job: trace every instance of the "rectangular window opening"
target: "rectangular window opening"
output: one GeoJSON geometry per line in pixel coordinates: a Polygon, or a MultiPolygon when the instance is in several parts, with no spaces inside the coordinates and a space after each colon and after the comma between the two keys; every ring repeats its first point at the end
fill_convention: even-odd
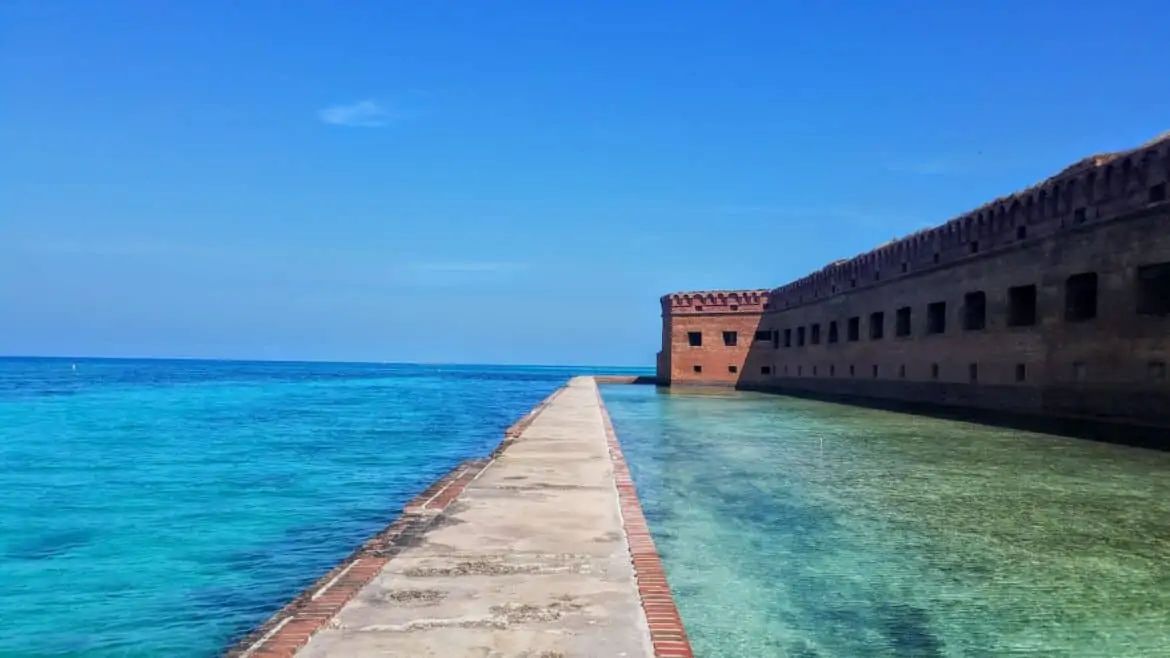
{"type": "Polygon", "coordinates": [[[934,380],[938,380],[940,376],[940,369],[939,364],[935,363],[931,365],[931,378],[934,380]]]}
{"type": "Polygon", "coordinates": [[[702,371],[702,366],[700,365],[694,365],[693,368],[693,372],[696,373],[701,373],[702,371]]]}
{"type": "Polygon", "coordinates": [[[1160,382],[1166,381],[1166,364],[1162,361],[1153,361],[1148,364],[1147,372],[1150,380],[1160,382]]]}
{"type": "Polygon", "coordinates": [[[908,263],[904,262],[902,263],[901,264],[901,272],[903,273],[907,273],[908,271],[908,263]]]}
{"type": "Polygon", "coordinates": [[[806,342],[806,328],[803,326],[797,328],[797,346],[800,347],[804,346],[806,342]]]}
{"type": "Polygon", "coordinates": [[[768,342],[772,340],[772,334],[771,330],[757,330],[754,335],[754,341],[759,342],[768,342]]]}
{"type": "Polygon", "coordinates": [[[701,332],[688,332],[688,341],[689,345],[693,347],[697,347],[702,346],[702,336],[701,332]]]}
{"type": "Polygon", "coordinates": [[[818,372],[818,367],[814,365],[812,368],[812,374],[814,377],[817,376],[818,372]]]}
{"type": "Polygon", "coordinates": [[[724,345],[728,347],[732,347],[737,346],[738,340],[738,332],[734,331],[725,331],[722,333],[724,345]]]}
{"type": "Polygon", "coordinates": [[[946,330],[946,302],[934,302],[927,305],[927,334],[943,334],[946,330]]]}
{"type": "Polygon", "coordinates": [[[963,318],[963,328],[968,331],[977,330],[982,330],[986,328],[986,294],[982,291],[974,291],[964,295],[963,318]]]}
{"type": "Polygon", "coordinates": [[[771,373],[771,367],[769,366],[761,366],[761,374],[764,375],[770,375],[771,373]]]}
{"type": "Polygon", "coordinates": [[[821,340],[820,324],[816,323],[811,325],[810,334],[810,342],[815,345],[820,344],[821,340]]]}
{"type": "Polygon", "coordinates": [[[872,368],[872,377],[876,379],[879,375],[879,366],[877,365],[873,365],[872,368]]]}
{"type": "Polygon", "coordinates": [[[835,365],[830,365],[829,372],[829,376],[834,378],[835,374],[835,365]]]}
{"type": "Polygon", "coordinates": [[[1016,228],[1016,240],[1022,240],[1026,239],[1027,235],[1027,227],[1022,225],[1016,228]]]}
{"type": "Polygon", "coordinates": [[[933,263],[935,264],[939,264],[940,262],[940,254],[937,252],[933,254],[933,263]]]}
{"type": "Polygon", "coordinates": [[[900,379],[905,379],[906,375],[906,368],[905,364],[903,364],[899,366],[899,368],[898,375],[900,379]]]}
{"type": "Polygon", "coordinates": [[[979,252],[979,242],[976,240],[969,243],[969,250],[971,254],[975,254],[979,252]]]}
{"type": "Polygon", "coordinates": [[[1137,305],[1137,313],[1144,315],[1170,315],[1170,262],[1143,266],[1137,269],[1138,298],[1137,305]]]}
{"type": "Polygon", "coordinates": [[[738,366],[734,365],[729,365],[728,368],[728,372],[733,374],[738,372],[738,366]]]}
{"type": "Polygon", "coordinates": [[[790,328],[784,330],[784,347],[788,348],[792,346],[792,331],[790,328]]]}
{"type": "Polygon", "coordinates": [[[911,307],[908,306],[897,309],[896,313],[896,325],[895,330],[896,336],[901,337],[911,336],[912,330],[912,312],[911,307]]]}
{"type": "Polygon", "coordinates": [[[729,308],[732,311],[737,311],[739,307],[737,306],[739,305],[730,305],[729,308]]]}
{"type": "Polygon", "coordinates": [[[1071,276],[1066,280],[1065,291],[1066,295],[1065,320],[1071,322],[1081,322],[1094,319],[1097,315],[1097,296],[1098,278],[1096,273],[1090,272],[1071,276]]]}
{"type": "Polygon", "coordinates": [[[1150,188],[1148,197],[1150,203],[1158,203],[1166,200],[1167,196],[1166,183],[1160,183],[1150,188]]]}
{"type": "Polygon", "coordinates": [[[968,367],[968,377],[970,383],[977,383],[978,379],[978,364],[974,363],[970,363],[968,367]]]}
{"type": "Polygon", "coordinates": [[[837,321],[832,321],[829,323],[828,334],[828,343],[833,344],[838,343],[839,339],[838,330],[838,325],[837,321]]]}
{"type": "Polygon", "coordinates": [[[1026,381],[1026,365],[1022,363],[1018,363],[1015,367],[1015,382],[1022,382],[1026,381]]]}
{"type": "Polygon", "coordinates": [[[855,366],[850,364],[849,369],[849,374],[852,378],[855,374],[855,366]]]}
{"type": "Polygon", "coordinates": [[[1027,285],[1009,288],[1008,295],[1009,308],[1008,313],[1008,325],[1012,327],[1027,326],[1034,326],[1037,322],[1037,289],[1035,285],[1027,285]]]}
{"type": "Polygon", "coordinates": [[[860,329],[860,316],[856,316],[848,319],[847,330],[847,340],[850,342],[855,342],[859,341],[860,329]]]}
{"type": "Polygon", "coordinates": [[[884,312],[872,312],[869,317],[869,336],[870,340],[881,340],[884,336],[884,312]]]}
{"type": "Polygon", "coordinates": [[[1074,215],[1073,220],[1075,224],[1080,224],[1086,221],[1086,208],[1078,208],[1074,210],[1074,215]]]}

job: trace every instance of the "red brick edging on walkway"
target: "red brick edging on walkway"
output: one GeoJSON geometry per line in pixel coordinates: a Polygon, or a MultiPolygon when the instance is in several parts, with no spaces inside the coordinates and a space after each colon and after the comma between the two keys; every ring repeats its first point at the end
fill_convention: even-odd
{"type": "Polygon", "coordinates": [[[565,388],[561,387],[548,396],[523,417],[505,430],[504,439],[486,458],[465,461],[438,480],[404,506],[402,514],[391,524],[365,543],[328,573],[282,608],[267,621],[242,639],[226,652],[226,658],[291,658],[323,627],[404,548],[415,542],[429,529],[436,519],[536,418],[565,388]]]}
{"type": "Polygon", "coordinates": [[[636,582],[649,627],[655,658],[693,658],[694,654],[664,572],[659,555],[652,538],[629,471],[607,410],[598,387],[597,395],[618,491],[623,522],[635,571],[636,582]]]}

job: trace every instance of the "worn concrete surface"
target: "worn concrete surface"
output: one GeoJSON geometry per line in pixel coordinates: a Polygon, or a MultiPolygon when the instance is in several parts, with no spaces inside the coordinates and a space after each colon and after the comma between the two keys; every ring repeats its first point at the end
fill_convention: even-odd
{"type": "Polygon", "coordinates": [[[506,658],[647,657],[653,655],[647,625],[638,594],[623,526],[595,385],[591,378],[575,378],[503,454],[470,485],[417,546],[410,547],[393,560],[322,630],[296,655],[302,658],[462,658],[506,658]]]}

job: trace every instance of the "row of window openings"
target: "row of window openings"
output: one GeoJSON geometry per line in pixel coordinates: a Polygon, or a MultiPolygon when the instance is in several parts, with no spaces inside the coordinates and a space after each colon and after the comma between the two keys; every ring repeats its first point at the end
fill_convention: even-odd
{"type": "MultiPolygon", "coordinates": [[[[1147,364],[1147,372],[1150,379],[1156,381],[1165,381],[1167,370],[1165,362],[1154,361],[1147,364]]],[[[1087,372],[1084,362],[1074,362],[1072,366],[1073,378],[1079,381],[1085,380],[1087,372]]],[[[1027,369],[1026,364],[1020,363],[1015,365],[1014,372],[1015,381],[1024,382],[1027,378],[1027,369]]],[[[978,383],[978,363],[970,363],[968,367],[968,380],[972,383],[978,383]]],[[[931,364],[931,379],[936,380],[940,378],[940,364],[931,364]]],[[[879,365],[872,365],[871,370],[872,378],[878,378],[880,374],[879,365]]],[[[761,366],[760,370],[762,375],[772,375],[772,366],[761,366]]],[[[904,379],[907,371],[904,364],[899,366],[898,377],[904,379]]],[[[733,374],[738,373],[738,367],[734,365],[728,365],[728,372],[733,374]]],[[[829,365],[829,377],[836,377],[835,365],[829,365]]],[[[856,376],[855,365],[849,365],[849,377],[856,376]]],[[[803,376],[803,366],[796,366],[796,376],[803,376]]],[[[693,365],[693,372],[702,373],[702,365],[693,365]]],[[[812,376],[818,376],[818,366],[811,366],[812,376]]],[[[789,374],[789,366],[785,365],[783,371],[785,375],[789,374]]]]}
{"type": "MultiPolygon", "coordinates": [[[[1139,267],[1137,271],[1137,313],[1143,315],[1170,315],[1170,262],[1139,267]]],[[[1081,322],[1096,319],[1098,310],[1098,276],[1093,271],[1069,276],[1065,282],[1065,321],[1081,322]]],[[[1009,288],[1007,325],[1012,327],[1033,326],[1037,323],[1037,289],[1034,284],[1009,288]]],[[[981,330],[986,328],[986,294],[982,291],[973,291],[964,296],[962,324],[964,330],[981,330]]],[[[926,334],[945,334],[947,316],[946,301],[927,304],[926,334]]],[[[908,306],[896,310],[894,336],[905,337],[912,335],[912,309],[908,306]]],[[[795,334],[796,346],[821,343],[821,325],[811,324],[806,337],[806,327],[798,327],[795,334]]],[[[884,312],[878,311],[869,315],[869,339],[878,341],[884,337],[884,312]]],[[[860,315],[847,320],[847,342],[860,341],[860,315]]],[[[755,332],[754,341],[772,341],[774,347],[779,347],[781,331],[763,330],[755,332]]],[[[837,320],[828,324],[827,343],[839,343],[837,320]]],[[[738,332],[723,331],[724,346],[737,346],[738,332]]],[[[688,332],[688,341],[691,346],[702,346],[702,332],[688,332]]],[[[793,343],[793,329],[783,329],[783,347],[791,347],[793,343]]]]}

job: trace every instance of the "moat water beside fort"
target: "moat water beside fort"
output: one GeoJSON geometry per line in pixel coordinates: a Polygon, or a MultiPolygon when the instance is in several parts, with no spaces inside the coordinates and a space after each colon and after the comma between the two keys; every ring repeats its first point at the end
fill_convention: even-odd
{"type": "Polygon", "coordinates": [[[776,396],[717,390],[673,390],[642,386],[604,386],[603,395],[624,450],[696,655],[753,657],[990,656],[1170,656],[1165,624],[1170,610],[1170,454],[1064,438],[776,396]]]}

